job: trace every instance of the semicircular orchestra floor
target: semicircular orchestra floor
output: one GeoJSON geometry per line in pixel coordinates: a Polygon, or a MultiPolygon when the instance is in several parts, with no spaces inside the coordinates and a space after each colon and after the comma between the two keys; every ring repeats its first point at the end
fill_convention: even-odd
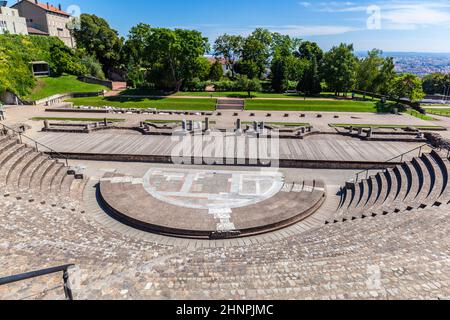
{"type": "Polygon", "coordinates": [[[296,223],[308,217],[320,208],[326,197],[325,184],[321,181],[300,181],[296,183],[286,183],[283,174],[276,170],[232,171],[152,168],[143,177],[139,178],[116,173],[107,173],[100,181],[98,191],[100,201],[109,214],[120,222],[137,229],[168,236],[202,239],[219,239],[251,236],[281,229],[296,223]]]}

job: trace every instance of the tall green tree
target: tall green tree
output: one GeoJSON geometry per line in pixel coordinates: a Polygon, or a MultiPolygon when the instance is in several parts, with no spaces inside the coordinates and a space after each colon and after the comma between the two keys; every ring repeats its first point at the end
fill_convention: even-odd
{"type": "Polygon", "coordinates": [[[304,67],[298,70],[301,70],[301,72],[297,78],[298,81],[297,90],[306,94],[307,95],[315,95],[319,94],[322,90],[321,84],[322,80],[321,73],[321,68],[324,54],[322,50],[317,43],[308,41],[303,41],[300,45],[297,52],[295,54],[299,61],[304,67]]]}
{"type": "Polygon", "coordinates": [[[215,62],[211,65],[209,77],[210,80],[215,81],[219,81],[222,79],[223,75],[223,69],[222,64],[220,61],[220,59],[216,58],[215,62]]]}
{"type": "Polygon", "coordinates": [[[304,72],[302,77],[298,83],[297,90],[306,94],[307,95],[316,95],[320,94],[322,90],[321,83],[321,78],[319,69],[319,65],[317,62],[316,57],[313,56],[311,61],[308,64],[308,66],[304,72]]]}
{"type": "Polygon", "coordinates": [[[398,76],[394,79],[391,91],[391,95],[399,102],[401,98],[406,98],[412,102],[418,102],[423,99],[425,95],[422,88],[422,83],[421,79],[417,76],[413,74],[408,73],[404,74],[398,76]]]}
{"type": "Polygon", "coordinates": [[[146,55],[147,47],[149,44],[149,39],[152,33],[152,29],[150,25],[141,23],[136,26],[132,27],[129,32],[128,37],[123,47],[123,51],[125,56],[129,59],[133,61],[137,67],[147,67],[148,58],[146,55]]]}
{"type": "Polygon", "coordinates": [[[103,70],[107,75],[111,72],[119,70],[122,66],[121,61],[122,56],[123,38],[119,37],[118,32],[110,27],[107,21],[95,15],[86,14],[82,14],[80,18],[81,20],[81,27],[73,31],[78,47],[85,49],[87,53],[97,58],[103,66],[103,70]]]}
{"type": "Polygon", "coordinates": [[[322,60],[324,55],[323,50],[319,47],[317,43],[308,41],[302,41],[300,45],[296,54],[300,59],[305,59],[309,61],[311,61],[315,58],[317,63],[320,64],[322,60]]]}
{"type": "Polygon", "coordinates": [[[147,51],[146,53],[152,66],[151,71],[153,80],[164,87],[164,80],[168,81],[172,90],[179,91],[185,81],[195,78],[202,67],[202,63],[200,59],[209,49],[209,45],[207,39],[203,37],[200,32],[193,30],[188,30],[178,29],[174,30],[163,28],[154,28],[148,40],[147,51]]]}
{"type": "Polygon", "coordinates": [[[298,79],[298,76],[301,71],[301,67],[298,60],[295,55],[300,40],[275,33],[273,36],[273,56],[271,64],[271,69],[272,87],[275,92],[284,92],[288,89],[290,81],[294,81],[298,79]]]}
{"type": "Polygon", "coordinates": [[[258,28],[249,36],[245,39],[242,52],[241,71],[249,78],[253,78],[257,77],[261,79],[266,74],[269,63],[269,59],[271,56],[271,52],[273,40],[273,36],[271,32],[266,29],[258,28]]]}
{"type": "Polygon", "coordinates": [[[237,79],[236,83],[236,87],[240,90],[244,91],[248,93],[248,97],[251,97],[251,92],[257,92],[262,90],[261,82],[257,79],[250,79],[246,76],[245,75],[243,76],[239,76],[237,79]]]}
{"type": "Polygon", "coordinates": [[[440,73],[435,73],[428,75],[424,76],[423,81],[423,89],[425,93],[433,95],[434,94],[438,94],[449,95],[450,93],[450,73],[446,74],[440,73]]]}
{"type": "Polygon", "coordinates": [[[337,96],[340,92],[346,94],[354,88],[356,82],[357,66],[358,61],[353,52],[353,45],[342,44],[334,47],[324,55],[323,68],[323,75],[328,87],[328,89],[334,91],[337,96]]]}
{"type": "Polygon", "coordinates": [[[364,91],[376,93],[387,94],[394,78],[396,76],[393,58],[382,58],[383,51],[374,48],[373,50],[369,51],[367,56],[363,59],[359,61],[357,71],[356,88],[364,91]]]}
{"type": "Polygon", "coordinates": [[[228,69],[230,71],[233,78],[236,76],[235,65],[242,57],[244,43],[244,39],[242,36],[238,36],[225,34],[218,37],[215,42],[213,47],[214,53],[217,59],[224,58],[228,69]]]}

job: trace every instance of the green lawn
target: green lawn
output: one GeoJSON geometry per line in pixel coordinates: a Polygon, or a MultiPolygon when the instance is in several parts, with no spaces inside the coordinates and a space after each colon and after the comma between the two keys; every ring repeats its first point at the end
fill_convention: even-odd
{"type": "MultiPolygon", "coordinates": [[[[44,120],[53,121],[64,121],[83,122],[103,122],[105,118],[75,118],[55,117],[34,117],[30,119],[33,121],[46,121],[44,120]]],[[[123,122],[126,120],[124,119],[107,119],[108,122],[123,122]]]]}
{"type": "MultiPolygon", "coordinates": [[[[311,125],[308,123],[298,123],[280,122],[266,122],[265,124],[278,126],[293,127],[308,127],[311,125]]],[[[242,124],[246,125],[250,125],[254,123],[252,122],[243,122],[242,124]]]]}
{"type": "Polygon", "coordinates": [[[425,108],[425,109],[428,114],[437,115],[448,117],[450,117],[450,108],[445,108],[433,109],[425,108]]]}
{"type": "MultiPolygon", "coordinates": [[[[243,98],[247,99],[249,97],[247,92],[179,92],[172,95],[174,96],[183,97],[192,97],[219,98],[223,97],[236,98],[243,98]]],[[[252,92],[251,95],[252,98],[287,98],[304,99],[303,95],[293,94],[270,93],[258,92],[252,92]]],[[[121,95],[134,96],[166,96],[163,92],[141,89],[128,89],[121,92],[121,95]]],[[[323,93],[318,96],[314,97],[308,97],[308,99],[327,98],[332,98],[335,96],[331,93],[323,93]]],[[[171,97],[168,94],[167,97],[171,97]]]]}
{"type": "Polygon", "coordinates": [[[117,97],[99,97],[77,98],[66,100],[74,103],[75,106],[82,106],[103,107],[107,106],[121,108],[129,108],[144,109],[153,108],[163,110],[192,110],[211,111],[215,110],[216,100],[214,99],[193,99],[171,98],[128,98],[119,96],[117,97]]]}
{"type": "Polygon", "coordinates": [[[288,100],[284,101],[276,100],[247,100],[245,108],[246,110],[283,111],[307,111],[340,112],[388,112],[390,107],[383,107],[380,103],[374,102],[341,100],[323,101],[318,100],[296,101],[288,100]]]}
{"type": "Polygon", "coordinates": [[[428,121],[438,121],[432,117],[429,116],[425,114],[423,114],[417,111],[410,109],[408,109],[408,110],[403,113],[405,113],[420,119],[428,121]]]}
{"type": "MultiPolygon", "coordinates": [[[[175,96],[183,96],[206,97],[219,97],[240,98],[249,98],[248,93],[246,92],[180,92],[175,94],[175,96]]],[[[252,92],[251,95],[252,98],[294,98],[303,99],[303,96],[295,94],[286,94],[272,93],[252,92]]]]}
{"type": "Polygon", "coordinates": [[[26,99],[34,101],[42,99],[57,94],[67,93],[90,92],[98,92],[104,90],[109,90],[108,88],[100,85],[86,83],[77,80],[76,76],[67,75],[59,77],[50,77],[38,78],[37,85],[32,92],[26,99]]]}
{"type": "Polygon", "coordinates": [[[446,130],[446,129],[440,126],[424,125],[419,125],[421,126],[413,125],[396,125],[374,124],[329,124],[330,127],[339,128],[343,128],[352,126],[354,128],[373,128],[388,129],[392,129],[396,128],[398,129],[415,128],[421,130],[437,130],[441,131],[446,130]]]}

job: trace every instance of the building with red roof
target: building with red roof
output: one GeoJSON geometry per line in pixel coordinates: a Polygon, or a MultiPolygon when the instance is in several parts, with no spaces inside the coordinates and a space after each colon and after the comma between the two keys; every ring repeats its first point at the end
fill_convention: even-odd
{"type": "Polygon", "coordinates": [[[72,34],[68,27],[71,22],[71,15],[61,9],[61,4],[56,7],[48,3],[41,3],[36,0],[22,0],[11,6],[13,8],[19,11],[20,16],[26,18],[28,33],[36,35],[46,35],[58,37],[69,47],[74,48],[75,44],[72,34]]]}

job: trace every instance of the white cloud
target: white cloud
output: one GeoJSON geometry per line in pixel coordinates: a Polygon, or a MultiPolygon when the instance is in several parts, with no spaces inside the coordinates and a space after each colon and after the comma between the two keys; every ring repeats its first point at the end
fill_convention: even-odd
{"type": "Polygon", "coordinates": [[[309,2],[300,2],[299,4],[304,7],[307,8],[311,6],[312,4],[309,2]]]}
{"type": "Polygon", "coordinates": [[[406,1],[397,0],[395,1],[376,1],[368,2],[363,5],[360,4],[356,5],[350,2],[321,2],[318,6],[318,11],[332,13],[353,13],[361,12],[361,20],[367,19],[367,10],[369,6],[374,5],[378,6],[381,11],[381,19],[383,23],[383,29],[394,29],[399,30],[403,29],[407,30],[416,29],[420,27],[433,26],[450,27],[450,0],[420,1],[422,2],[405,0],[406,1]]]}
{"type": "Polygon", "coordinates": [[[401,29],[411,29],[428,26],[435,26],[450,27],[450,3],[445,4],[441,2],[437,3],[430,2],[428,3],[390,4],[392,5],[381,6],[381,17],[384,23],[384,28],[401,29]]]}
{"type": "Polygon", "coordinates": [[[333,35],[342,34],[360,30],[353,27],[346,26],[330,25],[331,26],[323,25],[285,25],[277,26],[273,25],[271,26],[257,26],[260,27],[267,28],[273,32],[277,32],[295,37],[310,36],[314,36],[333,35]]]}

